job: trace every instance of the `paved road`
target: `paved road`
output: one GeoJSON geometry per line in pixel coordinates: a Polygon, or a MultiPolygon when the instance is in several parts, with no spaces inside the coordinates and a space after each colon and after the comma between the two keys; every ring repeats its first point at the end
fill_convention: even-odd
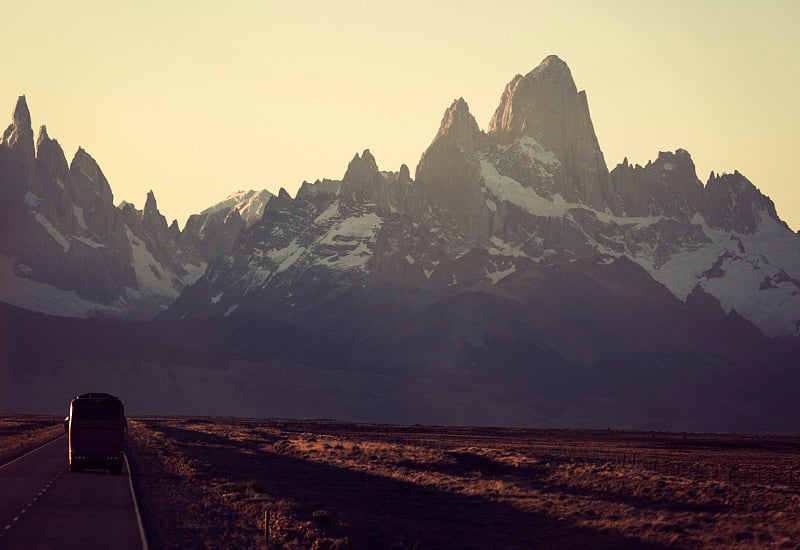
{"type": "Polygon", "coordinates": [[[69,473],[67,465],[67,438],[63,436],[15,461],[0,467],[0,549],[120,549],[139,549],[143,548],[127,467],[123,470],[123,475],[111,475],[104,471],[88,470],[82,473],[69,473]]]}

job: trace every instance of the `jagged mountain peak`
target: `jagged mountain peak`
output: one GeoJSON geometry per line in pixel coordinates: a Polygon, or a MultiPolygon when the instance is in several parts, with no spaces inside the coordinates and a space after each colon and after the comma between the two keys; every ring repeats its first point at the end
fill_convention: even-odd
{"type": "Polygon", "coordinates": [[[367,191],[370,187],[379,183],[382,178],[375,159],[369,149],[365,149],[361,155],[357,153],[350,162],[344,175],[342,180],[345,185],[344,189],[367,191]]]}
{"type": "Polygon", "coordinates": [[[656,168],[668,172],[683,172],[691,176],[692,180],[696,180],[696,169],[690,153],[686,149],[678,148],[674,152],[668,151],[659,151],[658,155],[653,164],[656,168]]]}
{"type": "Polygon", "coordinates": [[[113,206],[113,193],[107,180],[98,164],[92,156],[81,147],[79,146],[70,164],[70,171],[78,186],[89,189],[99,196],[104,202],[113,206]]]}
{"type": "Polygon", "coordinates": [[[410,171],[407,165],[404,162],[399,169],[398,177],[398,181],[407,182],[411,181],[410,171]]]}
{"type": "Polygon", "coordinates": [[[430,178],[427,173],[432,164],[438,164],[443,161],[448,165],[455,161],[455,156],[472,164],[477,164],[476,148],[481,140],[482,133],[469,109],[467,102],[462,98],[458,98],[446,109],[441,122],[440,127],[431,144],[423,154],[417,166],[415,179],[422,182],[437,180],[438,176],[430,178]]]}
{"type": "Polygon", "coordinates": [[[31,128],[31,117],[25,95],[20,95],[14,109],[12,117],[14,124],[21,128],[31,128]]]}
{"type": "Polygon", "coordinates": [[[468,141],[481,132],[476,121],[469,109],[467,102],[462,98],[458,98],[446,109],[438,132],[434,140],[443,136],[453,136],[456,141],[460,143],[468,141]]]}
{"type": "Polygon", "coordinates": [[[144,208],[144,215],[146,215],[150,212],[158,212],[157,202],[153,191],[152,189],[148,191],[146,196],[146,200],[144,208]]]}
{"type": "Polygon", "coordinates": [[[548,147],[555,150],[547,138],[541,139],[548,130],[546,116],[548,111],[563,116],[565,110],[579,108],[581,102],[575,100],[581,96],[585,103],[585,94],[579,95],[568,65],[555,55],[549,55],[540,64],[524,76],[518,74],[507,84],[501,97],[501,102],[490,121],[487,132],[502,144],[509,143],[523,135],[528,135],[548,147]]]}
{"type": "Polygon", "coordinates": [[[745,234],[753,233],[765,218],[770,218],[788,230],[788,226],[779,218],[773,201],[759,190],[752,182],[735,169],[733,174],[724,173],[720,175],[711,174],[705,188],[705,208],[703,214],[709,226],[727,231],[735,231],[745,234]]]}
{"type": "Polygon", "coordinates": [[[659,151],[656,160],[650,159],[643,168],[640,164],[631,164],[627,156],[622,161],[616,165],[612,173],[622,170],[629,171],[656,170],[660,170],[664,172],[671,172],[677,170],[689,170],[696,178],[695,166],[690,153],[684,149],[679,148],[674,151],[659,151]]]}
{"type": "Polygon", "coordinates": [[[50,139],[47,131],[46,125],[41,125],[39,129],[39,135],[37,139],[37,149],[39,144],[40,143],[50,139]]]}
{"type": "Polygon", "coordinates": [[[568,66],[557,56],[552,55],[547,57],[535,68],[524,76],[517,75],[506,85],[499,104],[489,124],[487,133],[501,147],[509,147],[524,137],[532,138],[538,145],[551,152],[560,163],[562,169],[550,186],[553,193],[558,193],[569,201],[578,202],[603,210],[610,208],[608,170],[593,127],[585,93],[578,92],[568,66]]]}
{"type": "Polygon", "coordinates": [[[575,84],[570,70],[567,64],[555,54],[551,54],[544,58],[537,67],[530,71],[526,77],[543,78],[549,78],[564,79],[567,85],[574,88],[575,84]]]}
{"type": "Polygon", "coordinates": [[[285,210],[290,207],[293,202],[293,200],[285,188],[281,187],[277,196],[269,200],[265,206],[264,215],[268,212],[285,210]]]}
{"type": "Polygon", "coordinates": [[[24,158],[30,160],[34,159],[34,149],[33,132],[31,126],[31,117],[24,94],[19,97],[12,115],[12,122],[7,128],[3,134],[2,144],[12,150],[19,151],[24,158]]]}
{"type": "Polygon", "coordinates": [[[630,216],[654,216],[663,215],[688,220],[702,208],[704,192],[702,182],[697,178],[695,166],[688,151],[679,148],[673,152],[667,151],[660,151],[655,161],[651,160],[643,167],[638,164],[630,166],[627,157],[610,172],[610,182],[613,195],[615,209],[630,216]]]}
{"type": "Polygon", "coordinates": [[[479,128],[466,103],[463,98],[457,98],[446,110],[439,130],[430,145],[423,154],[416,168],[415,180],[423,198],[433,206],[450,212],[455,223],[471,236],[477,236],[488,232],[488,212],[482,190],[482,179],[479,152],[491,146],[490,139],[479,128]]]}

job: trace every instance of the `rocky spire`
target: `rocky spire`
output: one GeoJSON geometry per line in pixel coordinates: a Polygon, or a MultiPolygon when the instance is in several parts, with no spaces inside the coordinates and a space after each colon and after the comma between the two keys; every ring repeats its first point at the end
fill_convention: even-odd
{"type": "Polygon", "coordinates": [[[467,102],[462,98],[457,98],[445,112],[438,131],[432,143],[440,141],[446,141],[452,144],[461,146],[466,148],[467,155],[475,153],[476,140],[480,136],[481,132],[474,118],[470,112],[467,102]]]}
{"type": "Polygon", "coordinates": [[[373,187],[381,182],[382,178],[375,159],[368,149],[365,149],[361,155],[356,154],[348,165],[346,172],[342,180],[346,188],[353,190],[369,191],[373,187]]]}
{"type": "Polygon", "coordinates": [[[403,182],[410,182],[411,180],[410,173],[409,169],[407,165],[403,163],[400,167],[398,175],[398,181],[403,182]]]}
{"type": "Polygon", "coordinates": [[[168,240],[169,236],[167,221],[165,217],[158,210],[156,198],[152,190],[147,193],[146,201],[142,215],[142,224],[144,228],[155,241],[160,243],[168,240]]]}
{"type": "Polygon", "coordinates": [[[66,181],[69,176],[69,170],[64,152],[57,140],[50,138],[47,132],[46,126],[42,125],[40,129],[36,144],[38,170],[40,179],[49,181],[57,188],[63,192],[66,181]]]}
{"type": "Polygon", "coordinates": [[[34,145],[33,132],[31,124],[31,118],[24,94],[19,97],[12,115],[12,122],[4,132],[2,142],[6,147],[19,153],[24,159],[34,159],[34,145]]]}
{"type": "Polygon", "coordinates": [[[39,135],[36,142],[37,150],[38,150],[39,145],[44,141],[49,141],[50,139],[48,134],[47,131],[46,125],[41,125],[39,131],[39,135]]]}
{"type": "Polygon", "coordinates": [[[463,97],[453,102],[445,112],[438,131],[431,144],[424,153],[417,167],[415,180],[424,182],[462,180],[465,174],[447,174],[447,167],[458,158],[472,165],[473,169],[477,169],[477,157],[476,150],[482,134],[463,97]]]}
{"type": "Polygon", "coordinates": [[[46,202],[51,200],[55,211],[46,214],[50,220],[59,223],[65,230],[79,230],[84,229],[75,223],[74,205],[72,201],[72,181],[65,155],[58,141],[49,137],[45,126],[41,126],[36,144],[36,165],[40,191],[46,202]]]}
{"type": "Polygon", "coordinates": [[[149,214],[158,213],[157,201],[156,201],[154,193],[151,189],[147,194],[146,201],[143,212],[143,216],[147,216],[149,214]]]}
{"type": "Polygon", "coordinates": [[[416,169],[415,179],[424,197],[434,206],[450,211],[459,225],[471,236],[480,235],[488,231],[488,212],[483,212],[485,205],[482,189],[481,166],[477,151],[489,145],[489,140],[480,130],[466,103],[462,97],[453,102],[445,112],[439,130],[428,148],[423,154],[416,169]]]}
{"type": "Polygon", "coordinates": [[[104,203],[113,205],[113,194],[110,186],[102,171],[97,163],[83,148],[79,147],[70,165],[70,172],[77,186],[81,189],[86,189],[92,191],[101,198],[104,203]]]}
{"type": "Polygon", "coordinates": [[[284,211],[291,207],[293,201],[291,197],[285,189],[286,188],[281,187],[277,196],[269,200],[266,205],[264,213],[262,217],[266,216],[268,212],[284,211]]]}
{"type": "Polygon", "coordinates": [[[499,145],[507,145],[524,136],[528,136],[554,153],[564,168],[563,180],[558,185],[557,191],[568,200],[581,202],[602,210],[607,206],[608,184],[608,170],[591,121],[585,92],[578,91],[567,64],[555,55],[550,55],[525,76],[516,75],[505,88],[500,103],[489,124],[488,132],[499,145]]]}

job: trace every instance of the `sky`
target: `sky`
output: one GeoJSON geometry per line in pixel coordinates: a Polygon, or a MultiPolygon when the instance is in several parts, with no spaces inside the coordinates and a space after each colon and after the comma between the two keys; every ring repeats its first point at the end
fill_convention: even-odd
{"type": "Polygon", "coordinates": [[[14,2],[2,0],[4,56],[0,95],[10,117],[18,96],[25,93],[35,128],[46,123],[50,137],[58,139],[70,160],[80,145],[97,160],[113,188],[116,203],[124,199],[142,209],[147,191],[154,190],[161,213],[183,226],[187,218],[240,189],[286,189],[293,196],[303,180],[342,177],[353,154],[370,148],[382,170],[397,170],[403,162],[413,170],[438,129],[444,111],[456,97],[464,97],[481,128],[486,129],[506,83],[517,73],[526,74],[550,53],[567,61],[579,89],[585,89],[597,136],[610,170],[625,157],[642,165],[662,151],[684,148],[691,153],[703,183],[711,172],[740,172],[775,201],[779,215],[795,230],[800,229],[800,33],[800,1],[683,1],[424,1],[382,2],[160,1],[114,2],[87,0],[14,2]]]}

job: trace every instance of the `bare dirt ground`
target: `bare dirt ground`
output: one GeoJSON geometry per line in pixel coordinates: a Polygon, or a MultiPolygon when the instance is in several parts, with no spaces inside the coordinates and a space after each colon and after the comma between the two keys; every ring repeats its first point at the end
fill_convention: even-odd
{"type": "Polygon", "coordinates": [[[147,417],[129,422],[134,477],[148,535],[153,548],[266,548],[292,548],[799,548],[800,532],[800,437],[579,431],[369,425],[314,421],[147,417]]]}
{"type": "MultiPolygon", "coordinates": [[[[19,415],[0,415],[0,465],[18,457],[50,440],[55,438],[64,433],[63,424],[63,417],[19,415]]],[[[65,462],[67,458],[65,454],[65,462]]]]}

